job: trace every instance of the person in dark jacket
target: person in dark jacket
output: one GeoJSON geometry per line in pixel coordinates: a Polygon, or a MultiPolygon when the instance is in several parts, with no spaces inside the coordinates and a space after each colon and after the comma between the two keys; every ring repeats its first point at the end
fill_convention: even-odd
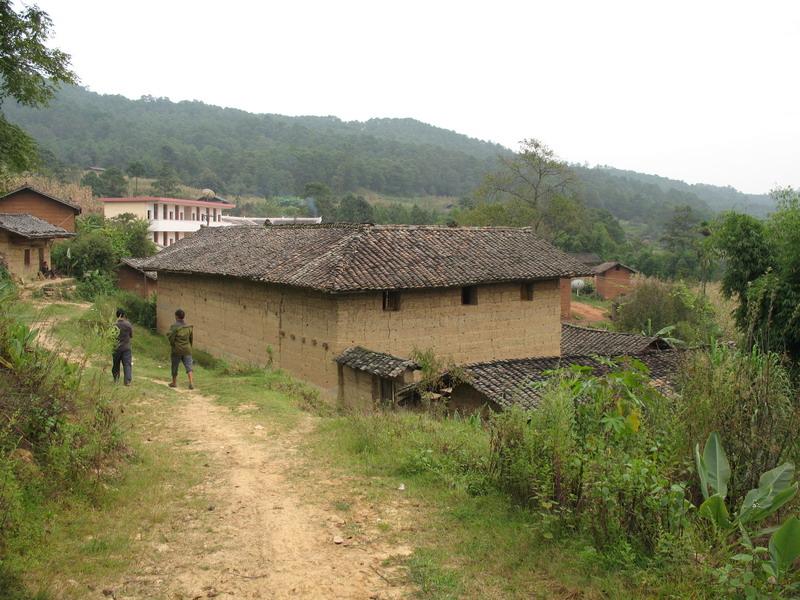
{"type": "Polygon", "coordinates": [[[131,340],[133,336],[133,331],[131,323],[127,319],[123,309],[117,309],[116,314],[117,319],[116,324],[118,331],[117,345],[113,354],[112,375],[115,382],[118,382],[120,374],[120,364],[122,365],[124,373],[124,386],[130,386],[132,379],[132,359],[131,340]]]}
{"type": "Polygon", "coordinates": [[[182,309],[178,309],[175,313],[176,321],[171,327],[167,334],[171,347],[172,382],[168,386],[176,388],[178,371],[180,364],[183,363],[189,379],[189,389],[194,389],[193,382],[193,363],[192,356],[193,330],[192,326],[185,323],[185,313],[182,309]]]}

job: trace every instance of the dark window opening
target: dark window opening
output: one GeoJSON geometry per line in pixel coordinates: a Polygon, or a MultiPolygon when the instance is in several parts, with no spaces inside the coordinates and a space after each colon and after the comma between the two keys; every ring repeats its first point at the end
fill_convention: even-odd
{"type": "Polygon", "coordinates": [[[147,219],[150,220],[151,220],[151,212],[148,208],[147,213],[147,219]]]}
{"type": "Polygon", "coordinates": [[[383,311],[400,311],[400,292],[396,291],[387,291],[389,290],[383,292],[383,311]]]}
{"type": "Polygon", "coordinates": [[[524,301],[532,301],[534,297],[534,284],[530,282],[526,283],[523,283],[521,287],[521,299],[524,301]]]}
{"type": "Polygon", "coordinates": [[[163,205],[163,219],[167,220],[167,214],[168,208],[167,210],[167,205],[163,205]]]}
{"type": "Polygon", "coordinates": [[[25,249],[24,252],[24,266],[29,267],[31,263],[31,253],[30,249],[25,249]]]}
{"type": "Polygon", "coordinates": [[[618,265],[616,265],[615,268],[616,271],[619,271],[620,270],[620,266],[618,265]]]}
{"type": "Polygon", "coordinates": [[[158,243],[158,232],[153,232],[153,241],[156,243],[158,243]]]}
{"type": "Polygon", "coordinates": [[[391,379],[381,378],[380,381],[380,399],[382,403],[387,404],[394,404],[394,383],[391,379]]]}
{"type": "Polygon", "coordinates": [[[154,206],[153,210],[154,214],[153,218],[156,220],[158,220],[158,204],[154,202],[154,206]]]}
{"type": "Polygon", "coordinates": [[[461,295],[462,305],[478,305],[477,290],[477,286],[467,286],[462,288],[461,295]]]}

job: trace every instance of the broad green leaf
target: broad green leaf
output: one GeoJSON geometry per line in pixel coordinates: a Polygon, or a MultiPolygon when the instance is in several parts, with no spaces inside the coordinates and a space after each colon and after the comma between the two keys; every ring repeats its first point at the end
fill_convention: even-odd
{"type": "Polygon", "coordinates": [[[791,484],[794,474],[794,466],[790,463],[786,463],[763,474],[759,481],[759,487],[748,492],[743,501],[739,516],[739,520],[743,523],[759,521],[771,515],[788,502],[795,496],[798,490],[798,483],[791,484]]]}
{"type": "MultiPolygon", "coordinates": [[[[731,473],[729,464],[722,445],[718,432],[712,432],[705,445],[702,457],[698,462],[705,476],[705,480],[713,492],[724,499],[727,495],[727,484],[730,478],[731,473]]],[[[704,478],[701,474],[701,483],[704,478]]]]}
{"type": "Polygon", "coordinates": [[[698,475],[700,479],[700,483],[701,491],[705,500],[709,498],[708,482],[706,476],[706,472],[700,452],[698,443],[695,448],[695,458],[698,475]]]}
{"type": "Polygon", "coordinates": [[[706,499],[701,505],[699,509],[699,514],[708,519],[719,529],[725,531],[733,529],[735,526],[731,521],[724,500],[721,496],[715,494],[706,499]]]}
{"type": "Polygon", "coordinates": [[[776,572],[784,571],[788,567],[800,556],[800,519],[794,516],[792,516],[784,522],[782,526],[772,536],[769,543],[769,550],[772,560],[772,564],[776,572]]]}

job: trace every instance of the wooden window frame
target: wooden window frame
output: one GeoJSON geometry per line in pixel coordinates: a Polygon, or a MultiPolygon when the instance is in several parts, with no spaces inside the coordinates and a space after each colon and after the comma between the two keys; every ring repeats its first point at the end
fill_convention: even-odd
{"type": "Polygon", "coordinates": [[[521,301],[533,301],[535,294],[535,288],[533,282],[526,282],[521,284],[521,301]]]}
{"type": "Polygon", "coordinates": [[[401,295],[400,291],[392,290],[385,290],[383,293],[383,311],[392,312],[396,312],[400,310],[401,302],[401,295]]]}
{"type": "Polygon", "coordinates": [[[473,286],[465,286],[461,288],[461,304],[466,306],[467,305],[478,305],[478,290],[477,286],[471,285],[473,286]]]}

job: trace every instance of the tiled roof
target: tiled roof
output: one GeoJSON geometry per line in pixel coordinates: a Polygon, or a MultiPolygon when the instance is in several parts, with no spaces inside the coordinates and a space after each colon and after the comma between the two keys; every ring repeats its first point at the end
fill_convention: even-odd
{"type": "Polygon", "coordinates": [[[585,252],[581,253],[570,253],[571,256],[580,262],[591,267],[592,266],[599,264],[603,262],[601,257],[594,253],[585,252]]]}
{"type": "Polygon", "coordinates": [[[37,217],[27,214],[16,214],[0,213],[0,229],[8,231],[20,236],[30,239],[44,239],[73,237],[75,234],[69,232],[37,217]]]}
{"type": "MultiPolygon", "coordinates": [[[[547,379],[545,372],[574,365],[591,367],[595,375],[601,375],[609,372],[609,367],[591,356],[537,358],[502,360],[466,365],[462,368],[468,378],[469,385],[485,395],[487,399],[502,408],[509,408],[516,404],[526,409],[536,408],[541,392],[535,384],[547,379]]],[[[633,359],[643,362],[649,369],[652,382],[656,387],[670,389],[682,354],[677,351],[663,351],[636,355],[633,359]]]]}
{"type": "Polygon", "coordinates": [[[531,228],[505,228],[349,224],[320,224],[257,228],[247,227],[205,228],[165,249],[149,261],[148,268],[160,271],[220,275],[316,289],[332,293],[374,290],[464,286],[491,282],[520,281],[587,275],[588,268],[532,233],[531,228]]]}
{"type": "Polygon", "coordinates": [[[591,269],[594,274],[601,274],[617,266],[621,267],[633,273],[639,273],[636,270],[621,263],[617,261],[608,261],[595,266],[591,269]]]}
{"type": "Polygon", "coordinates": [[[157,280],[157,272],[150,270],[146,270],[142,268],[142,265],[149,259],[145,258],[121,258],[121,263],[130,267],[142,273],[148,278],[153,280],[157,280]]]}
{"type": "Polygon", "coordinates": [[[73,209],[78,214],[82,212],[82,208],[77,204],[70,201],[59,198],[46,193],[30,185],[24,185],[3,195],[0,200],[26,190],[30,191],[73,209]]]}
{"type": "Polygon", "coordinates": [[[598,354],[604,356],[614,356],[638,354],[651,350],[666,349],[670,347],[662,338],[626,333],[622,333],[584,327],[562,323],[561,352],[562,356],[598,354]]]}
{"type": "Polygon", "coordinates": [[[414,361],[400,358],[384,353],[372,351],[356,346],[347,349],[334,359],[337,363],[358,370],[364,371],[382,377],[393,378],[398,376],[408,369],[418,369],[419,367],[414,361]]]}

